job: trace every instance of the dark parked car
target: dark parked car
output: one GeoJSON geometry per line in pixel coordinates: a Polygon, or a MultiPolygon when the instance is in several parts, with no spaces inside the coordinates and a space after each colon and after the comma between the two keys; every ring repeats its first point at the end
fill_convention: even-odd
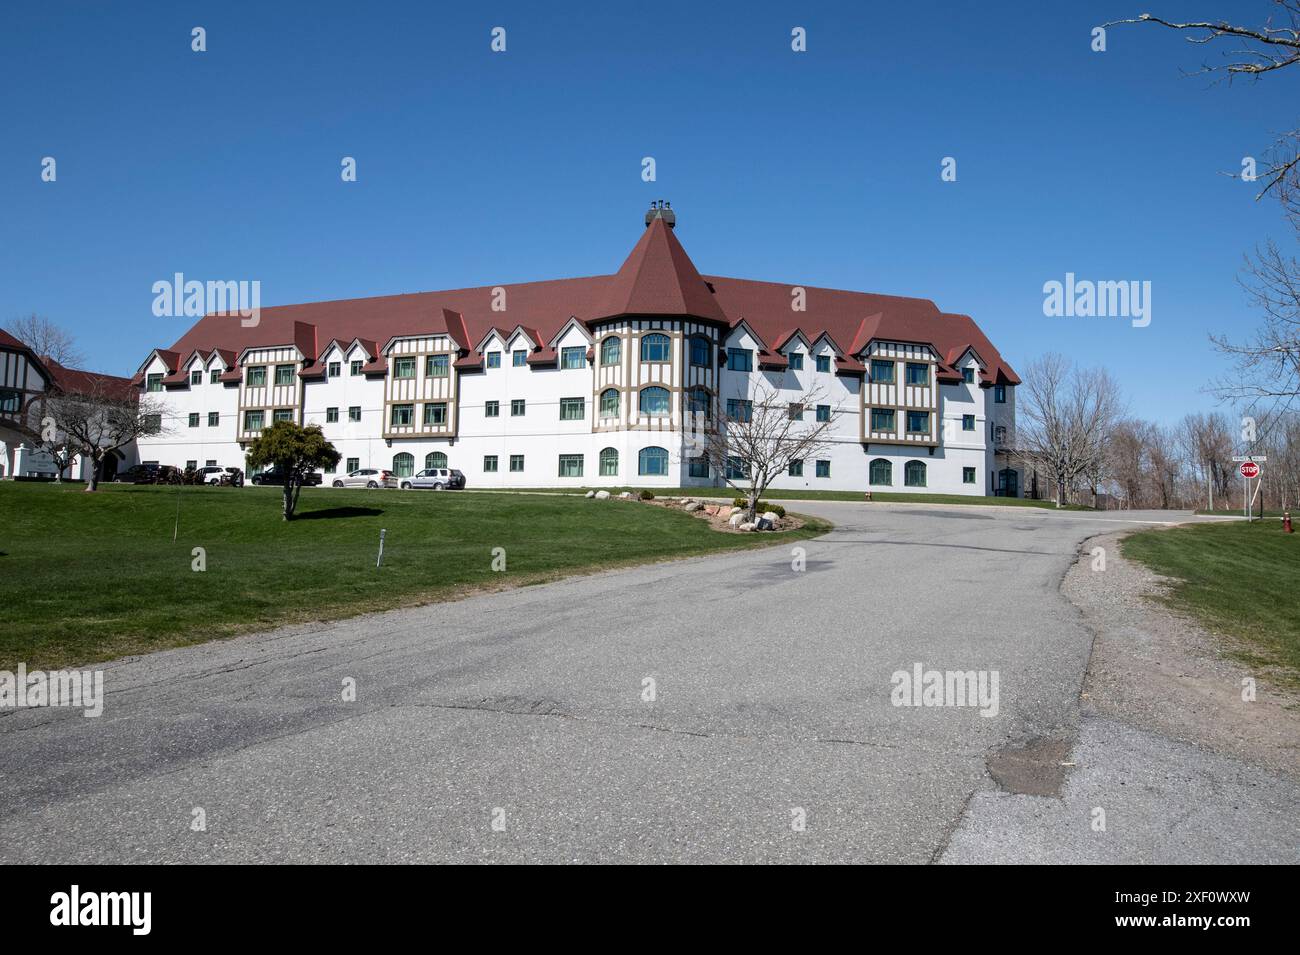
{"type": "MultiPolygon", "coordinates": [[[[282,486],[284,482],[284,475],[280,468],[273,467],[252,477],[252,483],[256,485],[271,485],[282,486]]],[[[314,471],[301,475],[300,486],[318,486],[323,482],[320,474],[314,471]]]]}
{"type": "Polygon", "coordinates": [[[113,479],[114,483],[150,484],[157,482],[160,466],[156,464],[137,464],[117,473],[113,479]]]}

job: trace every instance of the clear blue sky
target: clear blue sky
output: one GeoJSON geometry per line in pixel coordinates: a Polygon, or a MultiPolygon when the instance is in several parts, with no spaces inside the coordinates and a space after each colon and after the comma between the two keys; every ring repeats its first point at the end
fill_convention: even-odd
{"type": "Polygon", "coordinates": [[[1112,28],[1105,54],[1089,50],[1091,26],[1147,9],[1165,16],[1261,19],[1269,4],[1239,0],[893,4],[849,3],[692,2],[466,5],[423,3],[29,3],[6,5],[0,51],[0,324],[34,310],[74,330],[97,370],[131,374],[152,347],[174,342],[187,320],[153,317],[151,284],[178,271],[197,279],[260,279],[266,305],[613,272],[639,236],[646,202],[667,197],[679,214],[678,234],[702,272],[932,298],[942,309],[971,313],[1014,365],[1053,349],[1086,364],[1106,363],[1124,383],[1134,413],[1166,422],[1214,404],[1200,389],[1226,366],[1205,339],[1210,331],[1246,331],[1257,322],[1236,283],[1243,253],[1267,237],[1293,242],[1273,201],[1253,202],[1253,188],[1224,176],[1294,123],[1299,75],[1220,87],[1179,74],[1218,54],[1155,27],[1112,28]],[[1082,278],[1152,281],[1153,323],[1137,330],[1124,319],[1044,318],[1042,284],[1072,271],[1082,278]],[[357,157],[359,182],[340,181],[341,157],[357,157]],[[808,53],[790,51],[791,27],[808,29],[808,53]],[[190,29],[205,26],[209,52],[190,52],[190,29]],[[490,29],[507,28],[507,53],[490,53],[490,29]],[[942,157],[957,158],[958,182],[940,182],[942,157]],[[40,160],[57,158],[58,182],[40,182],[40,160]],[[656,157],[658,182],[641,181],[641,157],[656,157]]]}

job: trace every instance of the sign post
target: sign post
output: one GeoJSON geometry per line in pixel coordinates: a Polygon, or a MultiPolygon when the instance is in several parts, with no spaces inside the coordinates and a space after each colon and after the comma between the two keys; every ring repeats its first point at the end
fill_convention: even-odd
{"type": "MultiPolygon", "coordinates": [[[[1253,521],[1253,499],[1250,493],[1250,483],[1252,479],[1260,479],[1261,470],[1259,465],[1267,460],[1266,456],[1261,455],[1255,456],[1233,456],[1234,463],[1239,463],[1239,472],[1244,479],[1243,492],[1244,511],[1248,522],[1253,521]]],[[[1257,494],[1260,485],[1257,485],[1257,494]]]]}

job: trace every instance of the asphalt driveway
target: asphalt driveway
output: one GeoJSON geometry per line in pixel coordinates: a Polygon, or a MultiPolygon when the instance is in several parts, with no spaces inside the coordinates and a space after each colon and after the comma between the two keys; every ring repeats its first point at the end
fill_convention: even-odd
{"type": "MultiPolygon", "coordinates": [[[[836,532],[799,545],[658,565],[168,652],[106,666],[104,716],[93,720],[69,710],[6,711],[0,718],[0,862],[530,861],[929,862],[942,858],[974,794],[990,792],[989,758],[1044,739],[1072,745],[1079,728],[1078,697],[1092,639],[1058,585],[1083,539],[1127,522],[1176,520],[1169,514],[1088,515],[1035,510],[816,503],[797,507],[835,520],[836,532]],[[891,674],[926,669],[999,673],[996,717],[969,706],[892,706],[891,674]],[[342,699],[355,680],[355,702],[342,699]]],[[[981,842],[965,838],[963,861],[979,861],[981,842]]]]}

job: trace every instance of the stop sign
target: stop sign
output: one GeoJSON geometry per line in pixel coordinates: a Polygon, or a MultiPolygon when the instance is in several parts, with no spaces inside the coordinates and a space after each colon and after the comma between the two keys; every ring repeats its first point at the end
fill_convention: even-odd
{"type": "Polygon", "coordinates": [[[1255,478],[1259,475],[1260,469],[1258,464],[1252,461],[1247,461],[1240,464],[1239,470],[1242,476],[1247,479],[1251,479],[1255,478]]]}

